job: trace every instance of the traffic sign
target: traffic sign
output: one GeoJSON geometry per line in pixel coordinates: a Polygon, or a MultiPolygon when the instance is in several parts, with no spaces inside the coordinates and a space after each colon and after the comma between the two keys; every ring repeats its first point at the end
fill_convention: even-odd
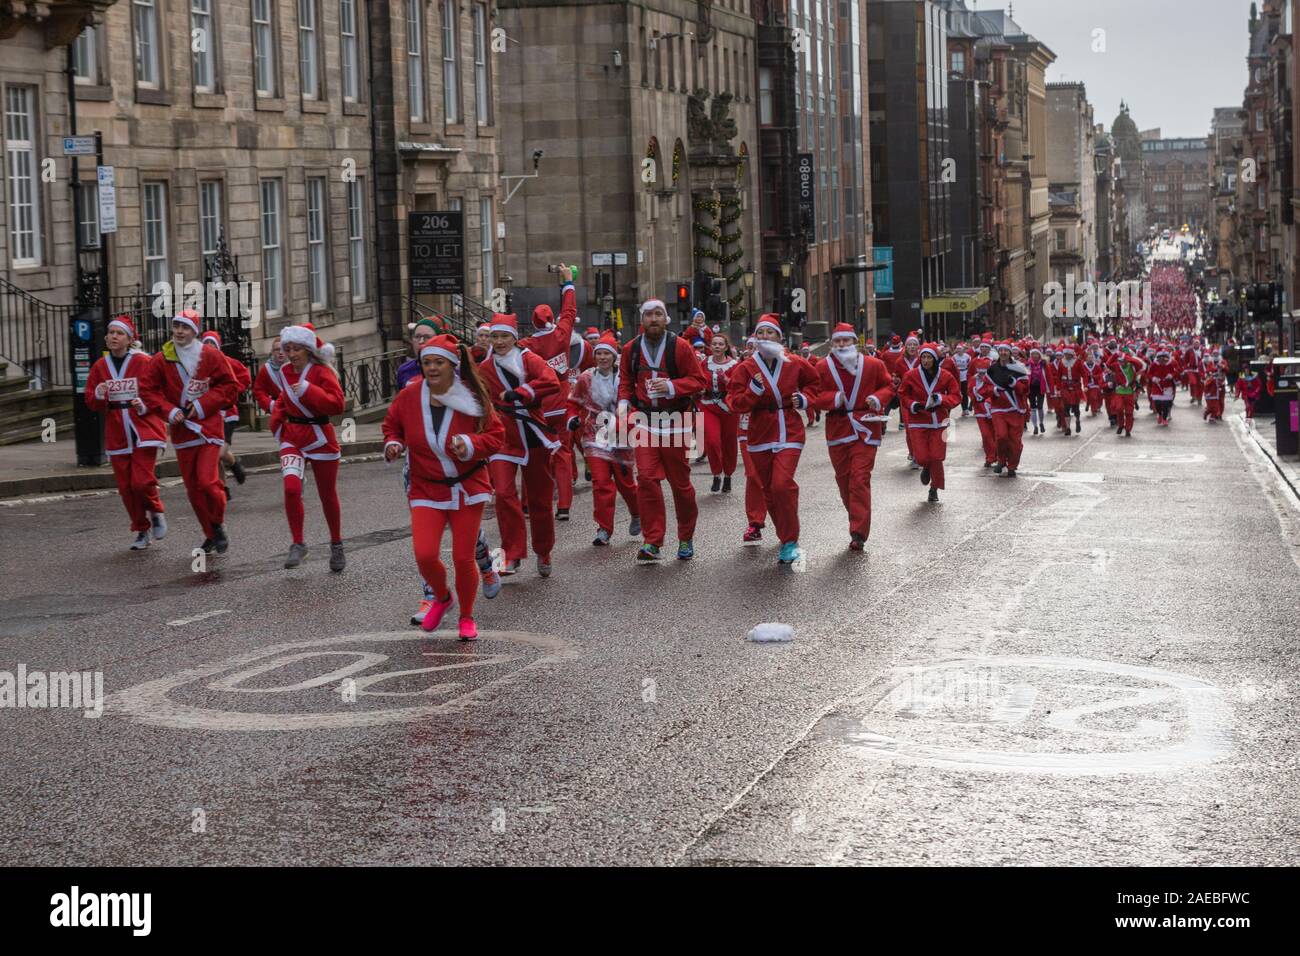
{"type": "Polygon", "coordinates": [[[81,136],[63,137],[63,155],[68,156],[79,156],[83,155],[90,156],[96,155],[96,149],[95,136],[81,136]]]}
{"type": "Polygon", "coordinates": [[[591,264],[593,267],[613,265],[613,253],[591,253],[591,264]]]}
{"type": "Polygon", "coordinates": [[[117,233],[117,222],[115,200],[115,168],[111,166],[97,166],[98,188],[99,220],[101,234],[117,233]]]}

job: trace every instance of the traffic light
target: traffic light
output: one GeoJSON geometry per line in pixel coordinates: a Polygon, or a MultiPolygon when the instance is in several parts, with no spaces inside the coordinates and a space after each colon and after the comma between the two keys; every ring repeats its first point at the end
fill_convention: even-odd
{"type": "Polygon", "coordinates": [[[683,320],[689,318],[691,307],[691,287],[689,282],[678,282],[676,289],[676,295],[677,309],[683,320]]]}

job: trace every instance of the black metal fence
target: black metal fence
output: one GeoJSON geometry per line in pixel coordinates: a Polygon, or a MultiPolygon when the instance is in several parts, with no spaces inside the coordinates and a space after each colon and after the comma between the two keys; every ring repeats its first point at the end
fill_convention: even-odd
{"type": "Polygon", "coordinates": [[[397,392],[397,368],[411,357],[408,349],[400,349],[377,354],[352,361],[346,361],[341,352],[336,357],[336,367],[341,386],[354,411],[381,405],[391,400],[397,392]]]}
{"type": "Polygon", "coordinates": [[[35,390],[68,387],[72,385],[69,350],[69,323],[78,312],[75,306],[49,304],[0,277],[0,357],[12,363],[30,378],[29,387],[35,390]]]}

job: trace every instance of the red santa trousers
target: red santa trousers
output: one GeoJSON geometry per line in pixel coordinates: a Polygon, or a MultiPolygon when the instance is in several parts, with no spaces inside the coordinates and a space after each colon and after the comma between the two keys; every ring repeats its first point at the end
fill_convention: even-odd
{"type": "Polygon", "coordinates": [[[155,465],[158,449],[154,447],[136,447],[131,453],[109,456],[121,500],[131,519],[131,530],[138,533],[150,530],[151,524],[147,512],[164,513],[164,508],[159,496],[155,465]]]}
{"type": "Polygon", "coordinates": [[[621,495],[632,517],[639,516],[637,489],[631,464],[625,465],[592,455],[586,459],[592,475],[593,515],[598,527],[612,534],[617,496],[621,495]]]}
{"type": "Polygon", "coordinates": [[[977,417],[985,459],[985,462],[991,464],[997,462],[997,441],[991,417],[977,417]]]}
{"type": "Polygon", "coordinates": [[[748,451],[747,444],[741,443],[740,447],[745,469],[745,509],[748,522],[753,525],[764,526],[767,514],[765,497],[761,481],[758,477],[755,466],[748,451]]]}
{"type": "Polygon", "coordinates": [[[667,479],[672,491],[676,516],[679,541],[692,539],[698,516],[698,509],[692,483],[687,449],[683,447],[654,447],[642,445],[634,449],[637,475],[638,505],[645,543],[662,546],[666,531],[666,518],[665,503],[661,482],[667,479]]]}
{"type": "Polygon", "coordinates": [[[573,448],[573,433],[562,427],[556,437],[561,443],[561,448],[554,454],[553,465],[554,479],[556,486],[556,508],[568,510],[572,505],[576,472],[576,463],[573,448]]]}
{"type": "Polygon", "coordinates": [[[859,533],[864,539],[869,537],[871,522],[871,478],[878,447],[858,440],[847,443],[829,446],[828,451],[834,469],[841,500],[848,513],[850,533],[859,533]]]}
{"type": "Polygon", "coordinates": [[[206,443],[200,445],[176,449],[177,461],[190,503],[206,537],[213,538],[215,526],[222,524],[227,500],[218,467],[222,446],[206,443]]]}
{"type": "Polygon", "coordinates": [[[1086,393],[1086,403],[1090,414],[1095,414],[1101,409],[1103,402],[1103,397],[1100,388],[1089,388],[1086,393]]]}
{"type": "Polygon", "coordinates": [[[704,418],[704,447],[712,475],[732,475],[736,468],[738,449],[738,423],[736,415],[723,412],[712,405],[703,405],[701,413],[704,418]]]}
{"type": "Polygon", "coordinates": [[[930,472],[930,487],[939,490],[944,489],[944,464],[947,444],[945,437],[947,429],[929,428],[909,429],[909,433],[914,432],[912,436],[912,445],[915,462],[923,468],[928,468],[930,472]]]}
{"type": "Polygon", "coordinates": [[[1220,418],[1222,417],[1224,409],[1223,399],[1205,398],[1205,409],[1203,417],[1207,419],[1211,417],[1220,418]]]}
{"type": "Polygon", "coordinates": [[[340,460],[320,460],[306,459],[299,450],[290,446],[281,446],[285,512],[294,543],[304,544],[304,519],[303,486],[305,474],[300,474],[285,461],[286,457],[297,457],[304,465],[310,463],[323,513],[329,529],[331,542],[341,541],[341,507],[337,492],[337,478],[340,464],[340,460]]]}
{"type": "Polygon", "coordinates": [[[778,451],[750,452],[749,456],[763,489],[766,507],[771,516],[779,540],[782,544],[798,541],[800,530],[798,509],[799,497],[799,488],[794,478],[802,449],[783,449],[778,451]]]}
{"type": "Polygon", "coordinates": [[[1023,446],[1023,433],[1026,414],[1012,412],[992,414],[991,419],[997,446],[997,462],[1012,470],[1018,469],[1023,446]]]}
{"type": "Polygon", "coordinates": [[[1125,395],[1117,393],[1118,403],[1118,409],[1117,414],[1118,418],[1117,425],[1131,431],[1134,421],[1136,398],[1134,394],[1125,395]]]}
{"type": "Polygon", "coordinates": [[[480,574],[475,553],[484,505],[480,503],[453,509],[411,507],[413,549],[421,576],[429,585],[438,601],[448,595],[446,568],[439,556],[444,529],[450,525],[452,542],[452,560],[455,571],[455,586],[460,617],[471,617],[479,588],[480,574]]]}
{"type": "Polygon", "coordinates": [[[530,448],[528,464],[521,466],[514,462],[494,460],[489,465],[495,493],[495,510],[506,561],[521,561],[528,555],[528,540],[518,486],[517,472],[521,470],[529,512],[528,523],[531,529],[533,550],[540,556],[549,557],[555,541],[555,524],[552,506],[554,491],[551,457],[544,449],[530,448]]]}

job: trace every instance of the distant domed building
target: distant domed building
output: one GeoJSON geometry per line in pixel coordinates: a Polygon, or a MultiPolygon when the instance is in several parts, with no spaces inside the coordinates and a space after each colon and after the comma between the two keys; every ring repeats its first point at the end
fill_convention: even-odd
{"type": "Polygon", "coordinates": [[[1111,136],[1120,159],[1120,186],[1124,194],[1128,237],[1135,242],[1144,237],[1147,228],[1143,184],[1143,159],[1141,139],[1138,127],[1131,117],[1126,103],[1122,101],[1119,114],[1112,123],[1111,136]]]}

